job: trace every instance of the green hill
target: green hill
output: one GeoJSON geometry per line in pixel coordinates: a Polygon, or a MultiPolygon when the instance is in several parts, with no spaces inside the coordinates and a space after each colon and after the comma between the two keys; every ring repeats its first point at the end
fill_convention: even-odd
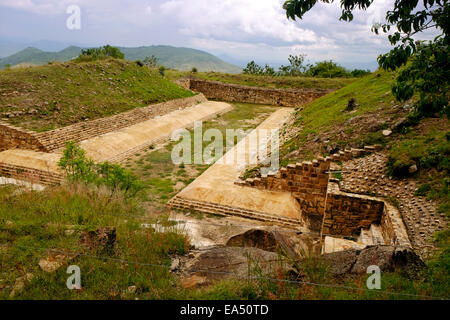
{"type": "MultiPolygon", "coordinates": [[[[130,60],[143,60],[145,57],[154,55],[158,58],[160,64],[170,68],[181,70],[191,70],[194,66],[200,71],[212,71],[232,73],[239,73],[242,68],[227,63],[212,55],[206,52],[198,50],[186,48],[180,48],[168,46],[150,46],[146,47],[131,48],[121,47],[119,48],[125,55],[125,59],[130,60]]],[[[29,47],[10,56],[0,59],[0,68],[10,65],[12,66],[23,63],[30,63],[40,65],[44,64],[50,61],[68,61],[77,56],[82,51],[80,47],[72,46],[58,52],[47,52],[31,47],[29,47]]]]}
{"type": "Polygon", "coordinates": [[[108,59],[99,61],[84,63],[69,62],[33,67],[22,67],[0,70],[0,118],[12,124],[39,131],[45,131],[83,121],[104,117],[151,104],[191,96],[193,93],[178,86],[172,82],[161,77],[157,70],[145,67],[140,67],[136,63],[123,60],[108,59]]]}

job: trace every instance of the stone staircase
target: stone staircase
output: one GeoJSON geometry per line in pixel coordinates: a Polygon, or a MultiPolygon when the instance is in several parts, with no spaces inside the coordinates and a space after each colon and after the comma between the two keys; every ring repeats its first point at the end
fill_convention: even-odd
{"type": "Polygon", "coordinates": [[[294,219],[278,216],[269,215],[265,213],[218,204],[181,198],[176,196],[169,201],[168,206],[174,208],[192,210],[200,212],[225,216],[233,216],[260,221],[289,228],[304,229],[303,224],[301,220],[294,219]]]}
{"type": "Polygon", "coordinates": [[[372,224],[369,229],[361,229],[361,233],[357,241],[366,245],[381,245],[385,244],[385,241],[382,234],[381,227],[378,225],[372,224]]]}

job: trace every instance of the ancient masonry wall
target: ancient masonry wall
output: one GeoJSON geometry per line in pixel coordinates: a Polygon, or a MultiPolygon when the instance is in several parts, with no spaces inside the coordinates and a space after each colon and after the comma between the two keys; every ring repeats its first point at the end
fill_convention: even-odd
{"type": "Polygon", "coordinates": [[[3,163],[0,163],[0,175],[8,178],[12,178],[25,181],[46,185],[52,185],[61,183],[63,179],[63,174],[49,171],[45,171],[41,170],[3,163]]]}
{"type": "Polygon", "coordinates": [[[387,244],[406,246],[411,246],[404,224],[399,211],[387,202],[381,199],[357,194],[342,192],[337,181],[329,177],[331,161],[346,161],[364,154],[370,153],[378,150],[379,146],[367,146],[363,149],[353,149],[342,151],[326,158],[319,158],[315,161],[292,164],[275,174],[264,175],[260,177],[236,181],[236,184],[271,190],[288,191],[299,201],[304,222],[310,230],[319,231],[324,235],[349,236],[357,236],[362,229],[368,229],[373,223],[381,226],[383,236],[387,244]]]}
{"type": "Polygon", "coordinates": [[[176,110],[186,108],[207,101],[206,97],[201,93],[192,97],[178,99],[141,108],[137,108],[127,112],[105,118],[98,119],[79,123],[47,132],[38,133],[25,130],[0,123],[0,151],[8,149],[17,148],[50,152],[64,147],[65,142],[71,140],[78,142],[139,123],[168,113],[176,110]]]}
{"type": "MultiPolygon", "coordinates": [[[[353,149],[342,151],[326,158],[319,158],[310,162],[291,164],[285,168],[281,168],[279,172],[275,174],[264,175],[257,178],[251,178],[244,181],[240,180],[236,181],[236,184],[272,190],[286,191],[291,192],[294,197],[299,201],[304,222],[310,230],[320,231],[322,227],[322,223],[325,210],[325,204],[327,198],[327,205],[330,210],[336,207],[342,207],[342,198],[337,196],[332,198],[328,193],[329,201],[327,197],[327,191],[329,180],[330,165],[332,161],[343,161],[348,160],[366,153],[375,151],[378,148],[374,146],[367,146],[363,149],[353,149]]],[[[371,212],[372,208],[367,210],[371,212]]]]}
{"type": "Polygon", "coordinates": [[[326,212],[323,223],[322,233],[329,235],[354,236],[360,233],[361,228],[368,229],[373,224],[380,224],[385,210],[385,205],[383,201],[370,197],[361,195],[344,193],[339,191],[339,187],[337,183],[330,183],[329,186],[326,207],[326,212]]]}
{"type": "Polygon", "coordinates": [[[273,105],[291,107],[296,107],[304,105],[332,91],[328,89],[318,89],[314,88],[310,89],[279,89],[255,87],[224,83],[220,82],[195,79],[180,79],[175,82],[179,85],[194,91],[203,93],[208,99],[232,102],[238,102],[273,105]]]}
{"type": "Polygon", "coordinates": [[[35,132],[30,131],[22,128],[12,126],[4,122],[0,122],[0,152],[9,149],[16,148],[27,149],[37,151],[47,151],[40,141],[35,137],[35,132]]]}

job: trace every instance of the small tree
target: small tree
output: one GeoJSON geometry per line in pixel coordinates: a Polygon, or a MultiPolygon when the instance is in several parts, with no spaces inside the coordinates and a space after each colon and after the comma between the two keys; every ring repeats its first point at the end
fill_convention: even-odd
{"type": "Polygon", "coordinates": [[[154,55],[150,56],[148,56],[144,58],[143,63],[149,67],[154,68],[156,68],[159,64],[159,59],[154,55]]]}
{"type": "Polygon", "coordinates": [[[263,74],[264,71],[262,67],[255,63],[255,61],[252,61],[247,64],[246,68],[244,68],[243,72],[244,74],[259,75],[263,74]]]}
{"type": "MultiPolygon", "coordinates": [[[[386,70],[395,70],[404,67],[400,72],[392,89],[394,96],[401,101],[409,99],[417,92],[419,96],[419,100],[415,107],[418,113],[423,115],[432,114],[438,112],[450,115],[449,100],[449,88],[450,60],[448,51],[450,27],[450,0],[425,0],[421,1],[415,0],[397,0],[393,2],[393,9],[386,12],[386,23],[373,25],[372,31],[377,34],[381,31],[385,33],[390,33],[387,38],[394,47],[391,51],[378,57],[379,65],[386,70]],[[432,40],[425,42],[419,42],[414,39],[415,35],[429,29],[433,29],[440,34],[432,40]]],[[[283,7],[286,11],[287,17],[294,20],[298,17],[300,19],[317,4],[318,0],[287,0],[283,7]]],[[[368,9],[374,0],[341,0],[342,13],[340,20],[353,21],[353,11],[358,8],[364,10],[368,9]]],[[[334,2],[333,0],[319,0],[326,3],[334,2]]]]}
{"type": "Polygon", "coordinates": [[[165,76],[165,72],[166,68],[164,66],[160,66],[158,70],[159,74],[163,77],[165,76]]]}

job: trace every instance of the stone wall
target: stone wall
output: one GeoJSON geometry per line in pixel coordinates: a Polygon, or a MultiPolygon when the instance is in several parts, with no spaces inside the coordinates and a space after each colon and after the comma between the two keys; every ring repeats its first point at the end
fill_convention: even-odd
{"type": "Polygon", "coordinates": [[[42,144],[36,137],[36,133],[31,131],[26,130],[18,127],[15,127],[3,122],[0,122],[0,152],[9,149],[16,149],[16,148],[33,150],[38,151],[48,151],[42,144]]]}
{"type": "Polygon", "coordinates": [[[5,163],[0,163],[0,175],[8,178],[12,178],[38,184],[49,185],[59,184],[63,179],[63,175],[59,173],[49,171],[45,171],[32,168],[22,167],[24,166],[13,165],[5,163]]]}
{"type": "Polygon", "coordinates": [[[171,112],[180,109],[186,108],[207,101],[204,95],[200,94],[195,96],[187,98],[173,100],[166,102],[148,106],[149,107],[138,108],[116,115],[108,117],[80,123],[47,132],[40,133],[36,135],[40,142],[50,151],[62,148],[66,141],[72,140],[78,142],[107,133],[121,129],[171,112]]]}
{"type": "Polygon", "coordinates": [[[339,187],[337,183],[330,183],[326,203],[326,211],[323,223],[322,234],[327,235],[352,236],[359,235],[362,228],[367,229],[373,224],[380,224],[381,222],[385,207],[383,201],[373,198],[361,195],[344,193],[339,191],[339,187]]]}
{"type": "Polygon", "coordinates": [[[311,89],[307,88],[303,89],[282,89],[255,87],[224,83],[220,82],[195,79],[179,79],[176,83],[196,92],[201,92],[209,99],[230,102],[238,102],[273,105],[291,107],[301,106],[310,102],[334,90],[328,89],[311,89]]]}
{"type": "Polygon", "coordinates": [[[120,114],[104,118],[78,123],[46,132],[42,132],[38,133],[24,130],[0,123],[0,136],[2,139],[0,143],[0,151],[8,149],[17,148],[50,152],[64,147],[66,141],[72,140],[78,142],[110,132],[117,130],[163,115],[176,110],[193,106],[199,103],[208,101],[203,94],[199,94],[192,97],[178,99],[141,108],[137,108],[120,114]]]}
{"type": "Polygon", "coordinates": [[[381,220],[382,233],[385,240],[388,244],[394,245],[412,247],[406,228],[400,213],[397,209],[390,204],[385,201],[384,211],[381,220]]]}
{"type": "MultiPolygon", "coordinates": [[[[271,190],[291,192],[293,196],[298,200],[302,211],[302,217],[303,221],[310,230],[319,231],[322,229],[322,225],[329,182],[330,178],[329,175],[331,162],[335,161],[344,161],[378,150],[380,146],[367,146],[363,149],[349,149],[324,158],[321,157],[310,162],[306,161],[302,163],[290,164],[285,168],[281,168],[279,172],[245,180],[239,180],[234,183],[239,185],[271,190]]],[[[331,197],[327,202],[331,202],[331,208],[342,207],[342,199],[339,197],[331,197]]],[[[356,211],[356,204],[354,204],[355,209],[356,211]]]]}

